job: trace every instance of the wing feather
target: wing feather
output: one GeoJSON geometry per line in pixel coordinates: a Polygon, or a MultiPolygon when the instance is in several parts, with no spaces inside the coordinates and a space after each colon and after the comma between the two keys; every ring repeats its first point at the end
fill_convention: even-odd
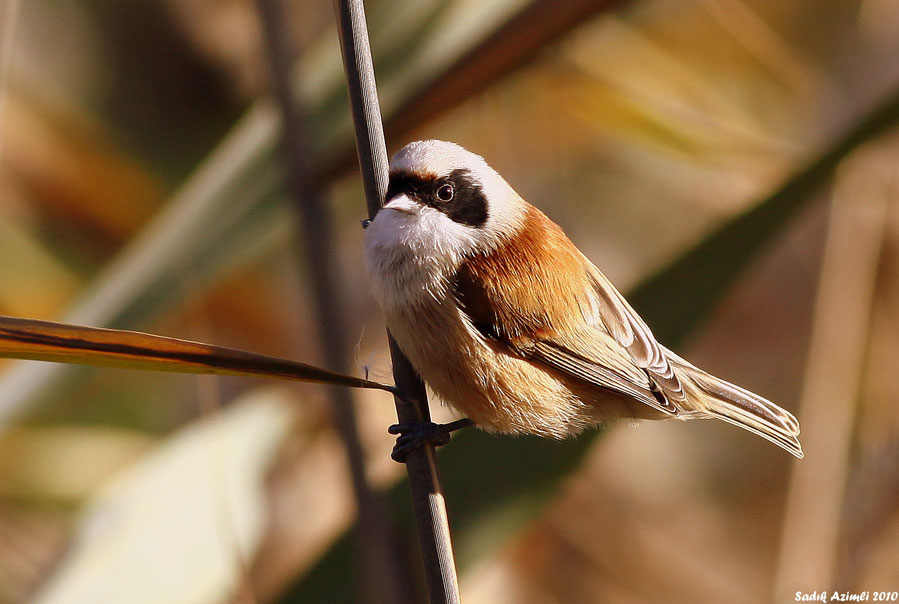
{"type": "Polygon", "coordinates": [[[677,414],[676,401],[685,400],[684,390],[670,363],[649,329],[612,284],[571,242],[559,227],[534,207],[523,202],[526,208],[523,226],[517,235],[506,240],[499,249],[467,259],[456,273],[453,285],[456,300],[475,328],[486,337],[507,347],[510,353],[541,363],[584,383],[631,396],[668,414],[677,414]]]}
{"type": "MultiPolygon", "coordinates": [[[[677,413],[674,409],[661,403],[652,394],[652,385],[645,372],[627,371],[623,365],[616,367],[608,366],[610,358],[608,354],[602,355],[601,359],[593,355],[585,356],[584,351],[576,352],[554,340],[541,340],[525,351],[525,356],[582,382],[628,396],[642,403],[669,414],[677,413]]],[[[610,337],[597,331],[595,335],[610,337]]]]}
{"type": "MultiPolygon", "coordinates": [[[[545,314],[525,313],[519,311],[515,305],[499,299],[500,289],[484,286],[482,281],[473,278],[464,268],[457,274],[454,285],[455,298],[462,312],[481,336],[500,347],[509,355],[524,358],[560,373],[587,386],[597,387],[632,398],[667,414],[676,414],[678,410],[659,394],[650,374],[636,364],[626,349],[608,332],[602,323],[593,326],[582,325],[580,329],[573,329],[545,314]],[[500,325],[515,325],[514,330],[500,329],[500,325]]],[[[578,300],[571,299],[569,312],[585,306],[578,300]]],[[[558,297],[553,301],[559,305],[558,297]]]]}
{"type": "Polygon", "coordinates": [[[645,370],[667,399],[681,401],[685,399],[684,389],[663,350],[643,320],[602,272],[584,256],[583,260],[587,268],[593,291],[599,299],[598,312],[602,322],[618,343],[626,349],[637,366],[645,370]]]}

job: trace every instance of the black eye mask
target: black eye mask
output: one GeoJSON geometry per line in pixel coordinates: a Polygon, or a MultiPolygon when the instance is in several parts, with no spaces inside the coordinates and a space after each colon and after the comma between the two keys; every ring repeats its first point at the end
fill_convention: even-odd
{"type": "Polygon", "coordinates": [[[417,202],[438,210],[457,223],[472,227],[481,227],[486,223],[489,215],[487,199],[480,185],[471,175],[470,169],[455,169],[445,178],[439,178],[406,171],[398,171],[391,173],[386,196],[387,201],[404,194],[417,202]],[[451,200],[443,201],[438,194],[440,188],[448,184],[452,185],[453,193],[451,200]]]}

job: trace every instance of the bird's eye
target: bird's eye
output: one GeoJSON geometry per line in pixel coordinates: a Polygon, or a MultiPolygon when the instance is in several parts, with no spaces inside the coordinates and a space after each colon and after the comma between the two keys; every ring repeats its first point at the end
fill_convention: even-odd
{"type": "Polygon", "coordinates": [[[443,202],[448,202],[452,200],[454,196],[454,189],[453,185],[449,183],[445,183],[437,188],[436,195],[439,200],[443,202]]]}

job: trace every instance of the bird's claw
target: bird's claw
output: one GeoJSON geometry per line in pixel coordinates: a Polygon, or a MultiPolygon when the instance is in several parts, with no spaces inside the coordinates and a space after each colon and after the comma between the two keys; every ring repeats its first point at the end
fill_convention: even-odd
{"type": "Polygon", "coordinates": [[[435,447],[443,446],[451,442],[451,433],[462,428],[473,425],[472,421],[468,418],[444,424],[437,424],[433,422],[410,422],[391,425],[388,429],[388,433],[398,435],[396,443],[391,453],[391,458],[400,463],[405,463],[407,455],[412,451],[428,443],[435,447]]]}

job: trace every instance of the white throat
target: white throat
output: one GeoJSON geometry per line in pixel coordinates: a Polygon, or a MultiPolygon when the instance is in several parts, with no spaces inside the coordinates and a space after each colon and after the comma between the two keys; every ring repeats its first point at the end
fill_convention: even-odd
{"type": "Polygon", "coordinates": [[[510,236],[517,233],[523,223],[526,205],[508,183],[479,156],[453,143],[432,140],[409,143],[394,156],[391,162],[391,175],[418,175],[426,183],[450,177],[455,171],[463,171],[486,201],[486,219],[483,224],[458,222],[439,209],[440,203],[424,203],[417,188],[400,189],[377,214],[365,231],[365,258],[374,292],[385,311],[410,305],[417,306],[430,300],[441,302],[449,295],[453,276],[467,258],[479,253],[489,253],[510,236]]]}
{"type": "Polygon", "coordinates": [[[381,210],[365,231],[365,259],[374,293],[385,310],[400,308],[409,304],[418,305],[429,300],[442,301],[448,294],[452,277],[478,243],[476,230],[454,222],[436,209],[421,206],[402,197],[393,201],[381,210]]]}

